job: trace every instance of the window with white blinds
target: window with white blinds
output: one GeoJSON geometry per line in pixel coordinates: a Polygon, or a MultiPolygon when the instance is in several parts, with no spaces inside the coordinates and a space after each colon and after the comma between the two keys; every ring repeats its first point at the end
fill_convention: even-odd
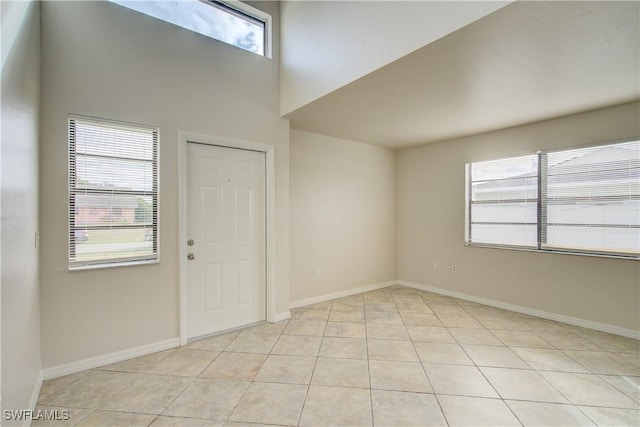
{"type": "Polygon", "coordinates": [[[538,183],[537,175],[538,161],[538,155],[525,156],[474,163],[468,166],[469,186],[469,192],[470,196],[468,209],[470,217],[468,231],[474,242],[529,247],[537,247],[537,205],[538,183]]]}
{"type": "Polygon", "coordinates": [[[153,128],[79,116],[69,116],[69,265],[71,269],[93,266],[103,266],[158,261],[158,130],[153,128]]]}
{"type": "Polygon", "coordinates": [[[467,164],[467,193],[465,240],[468,245],[506,247],[633,258],[640,259],[640,141],[634,140],[573,149],[542,152],[532,155],[467,164]]]}

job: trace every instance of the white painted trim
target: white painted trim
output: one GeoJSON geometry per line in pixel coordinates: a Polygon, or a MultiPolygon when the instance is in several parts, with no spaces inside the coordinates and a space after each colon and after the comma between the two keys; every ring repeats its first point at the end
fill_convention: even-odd
{"type": "Polygon", "coordinates": [[[352,289],[319,296],[295,301],[290,303],[290,309],[297,308],[309,305],[328,301],[361,293],[380,289],[395,285],[398,281],[389,281],[376,284],[368,285],[352,289]]]}
{"type": "Polygon", "coordinates": [[[179,286],[180,326],[180,345],[183,346],[187,344],[188,337],[187,332],[187,288],[186,284],[188,279],[186,262],[187,258],[187,247],[184,243],[187,235],[187,144],[187,136],[179,132],[179,142],[178,165],[179,169],[178,178],[178,185],[179,209],[178,214],[179,240],[178,245],[179,267],[179,286]]]}
{"type": "Polygon", "coordinates": [[[224,147],[257,151],[265,153],[266,189],[266,321],[275,322],[278,316],[275,311],[276,291],[276,249],[275,239],[276,221],[275,150],[274,146],[260,143],[223,138],[188,132],[179,132],[179,187],[179,247],[180,311],[180,345],[186,345],[188,340],[187,325],[187,248],[185,244],[187,237],[187,145],[188,141],[224,147]]]}
{"type": "Polygon", "coordinates": [[[233,9],[243,12],[260,20],[265,23],[265,37],[264,56],[267,58],[272,59],[272,41],[273,37],[272,35],[273,31],[272,16],[265,12],[259,9],[257,9],[239,0],[221,0],[221,2],[226,4],[233,9]]]}
{"type": "Polygon", "coordinates": [[[272,145],[266,152],[266,279],[267,283],[266,296],[267,301],[266,314],[268,322],[275,322],[276,317],[276,215],[276,176],[275,153],[275,149],[272,145]]]}
{"type": "MultiPolygon", "coordinates": [[[[516,305],[499,301],[470,295],[433,286],[401,280],[375,284],[292,302],[289,308],[297,308],[313,304],[384,288],[392,286],[397,284],[425,291],[453,297],[477,303],[565,323],[586,328],[636,339],[640,339],[640,331],[615,326],[516,305]]],[[[34,389],[31,399],[32,408],[35,408],[42,381],[56,378],[122,361],[173,348],[183,345],[181,337],[129,349],[50,368],[44,369],[34,389]]],[[[289,319],[291,316],[289,311],[277,313],[274,312],[268,320],[270,322],[276,322],[289,319]]]]}
{"type": "Polygon", "coordinates": [[[272,321],[270,322],[277,322],[290,319],[291,317],[290,311],[288,309],[287,311],[278,313],[276,313],[272,321]]]}
{"type": "Polygon", "coordinates": [[[520,313],[556,321],[608,333],[636,339],[640,339],[640,331],[620,327],[588,320],[559,314],[517,305],[495,300],[474,296],[454,291],[423,284],[401,280],[396,281],[401,285],[421,290],[453,297],[473,302],[520,313]]]}
{"type": "Polygon", "coordinates": [[[37,404],[38,399],[40,392],[43,380],[43,373],[44,372],[40,371],[38,378],[33,388],[32,393],[30,400],[29,409],[34,410],[37,404]]]}
{"type": "Polygon", "coordinates": [[[45,369],[41,372],[44,380],[48,380],[107,365],[165,350],[175,348],[180,346],[180,339],[177,337],[171,339],[141,346],[74,362],[45,369]]]}

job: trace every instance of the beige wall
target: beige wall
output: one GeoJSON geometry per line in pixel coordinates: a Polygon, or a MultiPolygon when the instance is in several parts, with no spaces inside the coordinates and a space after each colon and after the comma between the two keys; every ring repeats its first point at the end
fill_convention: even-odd
{"type": "Polygon", "coordinates": [[[275,145],[277,211],[276,218],[276,313],[287,312],[289,297],[289,217],[289,136],[288,121],[279,117],[279,4],[259,1],[253,5],[274,17],[274,59],[264,58],[107,2],[43,2],[42,7],[42,42],[43,64],[41,194],[42,252],[42,340],[43,366],[47,368],[175,338],[179,335],[178,198],[178,131],[184,131],[275,145]],[[67,116],[72,113],[158,126],[160,131],[160,264],[69,272],[67,266],[67,116]]]}
{"type": "Polygon", "coordinates": [[[299,1],[295,0],[282,2],[282,28],[281,113],[286,114],[323,96],[450,33],[507,5],[513,1],[465,1],[459,2],[437,1],[299,1]]]}
{"type": "Polygon", "coordinates": [[[398,221],[399,225],[398,254],[399,279],[438,287],[471,295],[634,330],[640,330],[640,265],[639,261],[470,247],[464,247],[464,165],[468,162],[534,152],[540,150],[606,141],[640,135],[639,103],[633,103],[503,130],[399,151],[398,160],[398,221]],[[457,274],[451,271],[451,264],[457,265],[457,274]],[[439,264],[439,270],[433,270],[433,261],[439,264]]]}
{"type": "Polygon", "coordinates": [[[292,129],[290,138],[291,144],[291,301],[293,302],[389,281],[396,279],[396,152],[392,150],[292,129]],[[315,268],[320,267],[320,278],[315,277],[315,268]]]}
{"type": "MultiPolygon", "coordinates": [[[[30,409],[40,384],[40,327],[38,269],[38,250],[35,244],[35,234],[38,228],[38,125],[40,94],[40,55],[39,4],[35,2],[4,2],[0,4],[2,21],[2,72],[1,103],[2,107],[1,138],[1,293],[1,386],[3,410],[30,409]]],[[[3,419],[2,423],[8,425],[14,424],[3,419]]]]}
{"type": "Polygon", "coordinates": [[[637,330],[640,266],[634,261],[463,247],[464,162],[572,145],[639,135],[637,103],[412,149],[399,152],[289,129],[287,121],[279,118],[279,8],[276,3],[257,2],[253,5],[274,15],[274,59],[265,59],[106,2],[42,2],[42,79],[40,181],[38,186],[38,131],[40,31],[38,3],[2,2],[2,362],[2,408],[27,408],[40,372],[40,335],[45,369],[179,336],[178,244],[178,131],[185,131],[270,144],[276,147],[277,226],[276,247],[277,314],[287,311],[289,302],[339,292],[399,278],[538,309],[637,330]],[[154,265],[104,269],[70,273],[67,268],[67,116],[69,112],[158,126],[161,132],[161,263],[154,265]],[[38,209],[43,237],[40,253],[41,298],[38,294],[38,253],[34,245],[38,209]],[[289,255],[289,228],[292,236],[291,265],[289,255]],[[289,195],[289,172],[293,178],[289,195]],[[320,279],[313,275],[320,266],[320,279]],[[441,268],[432,270],[434,260],[441,268]],[[455,262],[458,272],[449,269],[455,262]]]}

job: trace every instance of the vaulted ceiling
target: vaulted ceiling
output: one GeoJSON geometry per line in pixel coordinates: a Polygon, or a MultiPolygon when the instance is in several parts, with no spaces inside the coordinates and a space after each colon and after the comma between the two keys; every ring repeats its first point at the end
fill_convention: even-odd
{"type": "Polygon", "coordinates": [[[288,114],[293,128],[393,148],[402,148],[474,134],[637,100],[640,96],[640,2],[619,2],[563,1],[559,2],[516,2],[493,13],[288,114]]]}

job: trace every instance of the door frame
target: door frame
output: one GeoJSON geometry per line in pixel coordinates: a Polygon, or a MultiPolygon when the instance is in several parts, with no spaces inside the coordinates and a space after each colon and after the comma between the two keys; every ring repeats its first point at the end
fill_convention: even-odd
{"type": "Polygon", "coordinates": [[[275,253],[275,147],[270,145],[246,141],[223,138],[188,132],[179,132],[179,179],[178,183],[179,203],[178,219],[179,223],[179,240],[178,244],[179,264],[180,299],[180,346],[187,344],[187,288],[188,284],[187,261],[187,255],[188,249],[186,243],[188,238],[187,231],[187,143],[196,143],[227,148],[250,150],[265,153],[265,198],[266,202],[265,211],[265,230],[266,234],[265,261],[266,270],[265,274],[266,282],[266,320],[272,322],[276,320],[275,305],[275,268],[276,264],[275,253]]]}

